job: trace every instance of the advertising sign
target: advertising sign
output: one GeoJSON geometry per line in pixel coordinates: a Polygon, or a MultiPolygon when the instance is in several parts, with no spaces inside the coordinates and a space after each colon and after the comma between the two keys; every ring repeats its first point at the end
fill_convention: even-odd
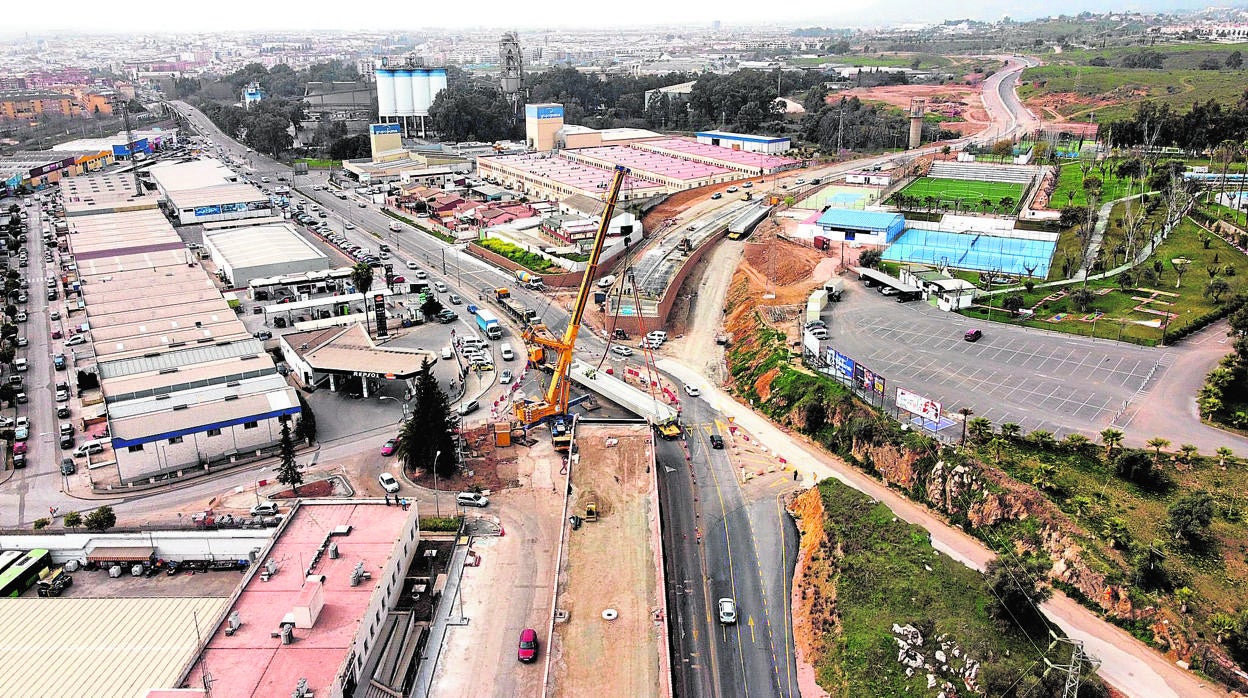
{"type": "Polygon", "coordinates": [[[866,378],[867,369],[862,364],[856,363],[854,367],[853,382],[854,387],[861,390],[865,388],[867,379],[866,378]]]}
{"type": "Polygon", "coordinates": [[[850,358],[838,352],[834,352],[834,357],[833,364],[836,374],[845,379],[852,379],[854,375],[855,362],[850,358]]]}
{"type": "Polygon", "coordinates": [[[541,119],[554,118],[562,117],[564,113],[562,105],[546,106],[526,105],[526,117],[541,119]]]}
{"type": "Polygon", "coordinates": [[[929,399],[923,396],[913,393],[902,388],[898,388],[896,402],[900,409],[919,415],[933,422],[939,421],[942,407],[941,403],[929,399]]]}
{"type": "Polygon", "coordinates": [[[215,205],[211,206],[196,207],[194,210],[195,217],[200,217],[221,214],[222,210],[221,206],[215,205]]]}
{"type": "Polygon", "coordinates": [[[370,124],[370,133],[374,135],[397,134],[401,134],[401,124],[395,123],[384,123],[380,124],[370,124]]]}
{"type": "Polygon", "coordinates": [[[874,374],[873,387],[873,391],[882,399],[885,394],[885,386],[886,382],[884,377],[878,374],[874,374]]]}
{"type": "Polygon", "coordinates": [[[375,313],[375,318],[378,337],[383,337],[388,335],[386,324],[385,295],[380,293],[373,294],[373,301],[375,313]]]}

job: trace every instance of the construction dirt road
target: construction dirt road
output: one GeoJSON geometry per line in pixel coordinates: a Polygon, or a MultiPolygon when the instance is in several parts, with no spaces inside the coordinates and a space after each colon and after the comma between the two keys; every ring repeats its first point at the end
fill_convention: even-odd
{"type": "Polygon", "coordinates": [[[578,531],[570,531],[560,576],[557,608],[568,613],[567,622],[557,622],[551,644],[551,686],[555,696],[627,697],[664,694],[663,686],[670,682],[663,595],[658,587],[659,554],[658,505],[650,427],[646,425],[581,425],[576,429],[580,460],[572,465],[573,496],[570,512],[585,517],[587,504],[597,504],[598,520],[585,522],[578,531]]]}

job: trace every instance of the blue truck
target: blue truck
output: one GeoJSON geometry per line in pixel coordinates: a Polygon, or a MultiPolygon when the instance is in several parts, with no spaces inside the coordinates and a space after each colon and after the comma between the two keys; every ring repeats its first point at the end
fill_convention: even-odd
{"type": "Polygon", "coordinates": [[[502,338],[502,328],[498,319],[493,313],[486,309],[482,308],[478,308],[475,315],[477,324],[480,329],[491,340],[502,338]]]}

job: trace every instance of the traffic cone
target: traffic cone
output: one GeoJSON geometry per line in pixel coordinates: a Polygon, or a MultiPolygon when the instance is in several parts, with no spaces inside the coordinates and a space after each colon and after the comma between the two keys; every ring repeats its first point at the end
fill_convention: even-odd
{"type": "Polygon", "coordinates": [[[500,524],[500,530],[499,537],[505,537],[505,529],[501,523],[500,524]]]}

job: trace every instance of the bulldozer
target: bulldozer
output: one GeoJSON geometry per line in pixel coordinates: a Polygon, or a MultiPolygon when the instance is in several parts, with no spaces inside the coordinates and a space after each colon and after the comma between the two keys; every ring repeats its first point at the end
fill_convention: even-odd
{"type": "Polygon", "coordinates": [[[598,520],[598,508],[596,502],[591,502],[586,504],[585,516],[585,520],[591,522],[598,520]]]}

